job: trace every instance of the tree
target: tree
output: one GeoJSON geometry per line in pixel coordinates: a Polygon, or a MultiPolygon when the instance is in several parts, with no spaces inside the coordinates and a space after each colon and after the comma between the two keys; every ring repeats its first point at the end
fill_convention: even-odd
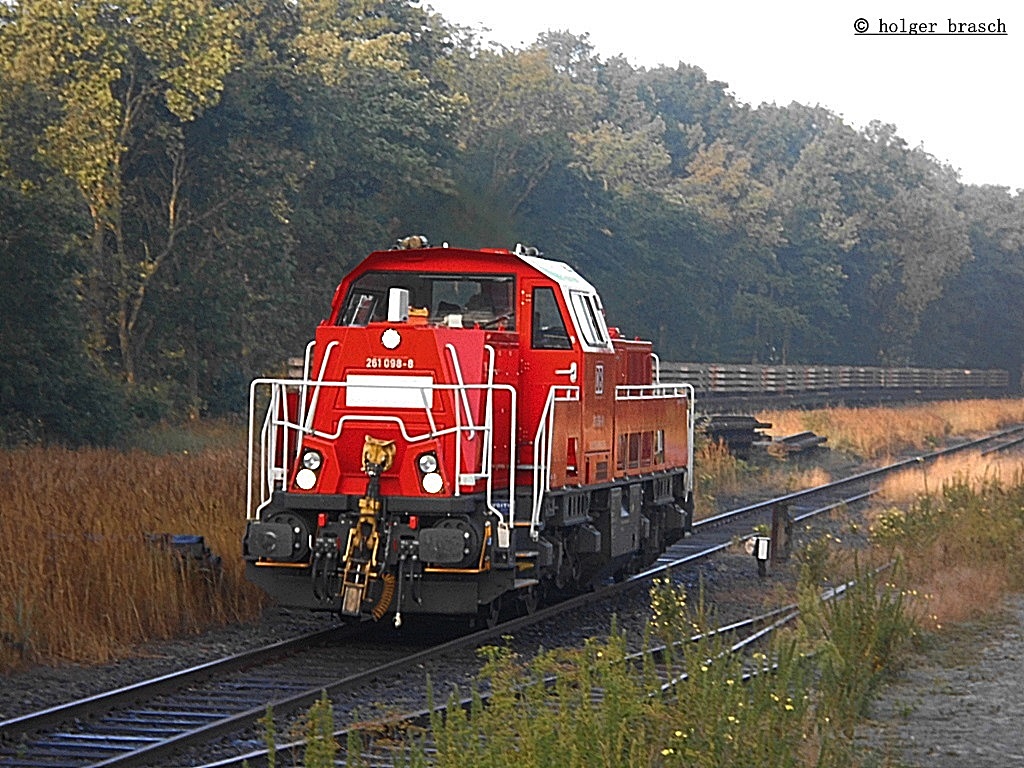
{"type": "Polygon", "coordinates": [[[232,10],[206,0],[131,0],[113,5],[103,0],[25,0],[2,7],[0,22],[0,72],[5,81],[46,93],[59,108],[38,138],[37,148],[44,160],[72,180],[86,202],[92,219],[92,261],[83,281],[98,333],[105,335],[111,317],[121,373],[129,384],[136,380],[137,328],[148,288],[165,263],[177,255],[176,240],[191,223],[187,202],[180,194],[187,167],[180,128],[216,102],[235,55],[236,16],[232,10]],[[132,207],[125,181],[142,146],[147,146],[148,162],[157,164],[166,180],[159,219],[147,221],[129,236],[126,222],[132,207]]]}
{"type": "Polygon", "coordinates": [[[956,206],[957,183],[951,171],[923,157],[920,152],[912,152],[907,158],[918,179],[918,184],[902,186],[894,196],[893,203],[897,211],[899,226],[889,239],[895,275],[891,276],[885,271],[878,274],[874,284],[883,298],[892,296],[890,308],[882,314],[881,332],[890,342],[884,347],[886,357],[895,362],[909,362],[913,354],[913,342],[930,305],[942,295],[948,282],[972,256],[965,217],[956,206]]]}
{"type": "Polygon", "coordinates": [[[27,193],[0,179],[0,347],[4,352],[0,357],[0,444],[28,441],[57,441],[73,445],[114,443],[123,437],[127,424],[124,394],[87,353],[82,319],[74,285],[82,244],[75,234],[80,229],[73,197],[62,190],[27,193]]]}
{"type": "Polygon", "coordinates": [[[973,258],[964,264],[960,272],[950,278],[943,295],[931,304],[923,319],[916,341],[923,364],[938,366],[991,367],[1009,370],[1013,385],[1018,384],[1024,358],[1020,340],[1024,334],[1024,195],[1010,195],[1008,189],[990,186],[961,186],[957,196],[957,208],[962,212],[968,227],[973,258]]]}
{"type": "Polygon", "coordinates": [[[919,149],[909,150],[892,126],[876,123],[859,132],[835,119],[803,149],[795,166],[777,185],[785,229],[795,259],[810,259],[825,269],[817,273],[830,279],[826,291],[817,293],[819,308],[834,307],[830,314],[836,336],[845,340],[841,354],[852,362],[904,364],[912,360],[912,342],[929,305],[941,295],[947,281],[971,255],[964,221],[955,204],[956,177],[919,149]]]}
{"type": "Polygon", "coordinates": [[[640,72],[640,87],[638,94],[651,112],[661,118],[666,127],[664,141],[673,162],[673,174],[678,177],[686,176],[686,167],[698,147],[709,145],[720,139],[731,140],[730,127],[741,107],[728,91],[728,86],[725,82],[709,80],[703,70],[698,67],[680,63],[676,68],[662,67],[640,72]]]}
{"type": "Polygon", "coordinates": [[[542,39],[525,51],[497,50],[479,50],[464,59],[459,71],[459,88],[468,95],[470,106],[458,136],[460,148],[468,165],[469,174],[461,176],[464,182],[480,185],[484,196],[506,210],[508,219],[513,219],[547,176],[558,167],[568,166],[573,160],[572,135],[590,132],[599,109],[597,90],[591,83],[573,80],[573,67],[565,66],[565,42],[562,38],[554,51],[547,49],[542,39]]]}
{"type": "Polygon", "coordinates": [[[586,129],[570,134],[577,159],[573,162],[589,178],[599,180],[605,190],[627,196],[638,193],[653,192],[661,195],[669,185],[672,159],[664,144],[665,124],[661,117],[651,112],[639,94],[646,88],[638,74],[624,59],[616,58],[600,66],[594,78],[600,97],[601,112],[597,116],[597,122],[586,129]]]}
{"type": "Polygon", "coordinates": [[[309,315],[325,306],[338,279],[363,253],[393,243],[397,237],[418,231],[423,222],[437,222],[435,203],[454,195],[452,171],[457,121],[467,100],[454,83],[447,28],[441,19],[400,0],[367,1],[336,5],[315,3],[299,5],[295,40],[288,48],[289,61],[295,61],[294,78],[285,88],[294,113],[295,146],[310,161],[301,183],[296,188],[289,216],[295,241],[295,278],[302,293],[317,300],[299,308],[308,330],[318,318],[309,315]],[[313,48],[305,42],[314,39],[333,43],[313,48]]]}

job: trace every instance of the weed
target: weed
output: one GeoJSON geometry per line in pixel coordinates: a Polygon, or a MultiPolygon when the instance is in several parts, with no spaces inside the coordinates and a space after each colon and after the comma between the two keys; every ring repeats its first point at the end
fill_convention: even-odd
{"type": "MultiPolygon", "coordinates": [[[[334,758],[338,750],[338,745],[334,737],[334,716],[333,707],[324,690],[319,700],[310,709],[306,717],[305,730],[306,745],[304,767],[309,768],[332,768],[335,764],[334,758]]],[[[353,731],[349,746],[349,756],[361,755],[361,744],[351,743],[360,741],[358,734],[353,731]]]]}
{"type": "Polygon", "coordinates": [[[1020,566],[1019,543],[1024,535],[1024,480],[1018,472],[1011,483],[1005,484],[995,475],[976,477],[958,476],[944,481],[937,493],[919,496],[907,509],[891,508],[876,514],[871,528],[873,539],[902,557],[908,583],[914,586],[915,598],[936,625],[976,617],[992,609],[1010,589],[1024,589],[1024,570],[1020,566]]]}
{"type": "Polygon", "coordinates": [[[527,664],[506,648],[489,648],[478,688],[489,688],[492,695],[486,708],[477,692],[468,711],[452,709],[446,718],[434,716],[437,767],[471,765],[491,768],[565,766],[742,766],[750,768],[805,765],[846,766],[853,755],[852,724],[879,680],[886,659],[896,657],[911,628],[898,596],[880,588],[868,572],[840,603],[823,606],[815,593],[807,626],[776,641],[770,649],[747,660],[728,652],[724,637],[706,632],[691,643],[692,630],[713,624],[701,601],[691,608],[684,589],[663,580],[652,587],[652,635],[675,643],[675,665],[683,675],[665,686],[647,662],[639,675],[626,660],[624,639],[615,632],[606,640],[589,640],[582,649],[546,652],[527,664]]]}

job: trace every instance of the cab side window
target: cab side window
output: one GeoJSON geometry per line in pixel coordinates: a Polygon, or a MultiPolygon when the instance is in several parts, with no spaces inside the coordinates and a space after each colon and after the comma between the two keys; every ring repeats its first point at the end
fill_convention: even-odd
{"type": "Polygon", "coordinates": [[[533,309],[531,343],[533,349],[571,349],[572,345],[552,287],[538,287],[533,289],[532,296],[532,305],[533,309]]]}

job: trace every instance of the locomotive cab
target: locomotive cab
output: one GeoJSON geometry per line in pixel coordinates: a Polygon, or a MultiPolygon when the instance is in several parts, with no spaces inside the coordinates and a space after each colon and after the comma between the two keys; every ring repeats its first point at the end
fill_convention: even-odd
{"type": "Polygon", "coordinates": [[[307,348],[300,379],[257,379],[251,386],[248,520],[243,549],[249,577],[286,605],[333,611],[355,619],[407,614],[494,615],[503,604],[534,605],[543,594],[584,590],[599,580],[648,563],[689,526],[692,510],[693,389],[684,384],[661,384],[650,342],[626,341],[606,325],[598,292],[568,265],[522,250],[418,247],[371,253],[337,288],[330,313],[307,348]]]}

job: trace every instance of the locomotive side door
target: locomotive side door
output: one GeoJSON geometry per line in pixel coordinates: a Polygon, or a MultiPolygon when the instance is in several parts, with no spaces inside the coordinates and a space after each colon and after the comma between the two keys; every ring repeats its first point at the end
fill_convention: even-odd
{"type": "Polygon", "coordinates": [[[520,386],[520,466],[536,464],[535,451],[545,448],[537,442],[539,421],[553,407],[553,428],[547,436],[550,446],[550,464],[549,481],[551,487],[578,484],[581,478],[580,463],[582,459],[580,392],[584,376],[582,351],[560,289],[549,282],[524,281],[522,296],[524,320],[520,386]]]}
{"type": "Polygon", "coordinates": [[[566,294],[583,352],[584,369],[582,378],[581,403],[583,440],[580,475],[585,484],[608,481],[613,477],[611,464],[616,384],[619,378],[616,356],[612,347],[599,298],[593,289],[570,286],[566,294]]]}

